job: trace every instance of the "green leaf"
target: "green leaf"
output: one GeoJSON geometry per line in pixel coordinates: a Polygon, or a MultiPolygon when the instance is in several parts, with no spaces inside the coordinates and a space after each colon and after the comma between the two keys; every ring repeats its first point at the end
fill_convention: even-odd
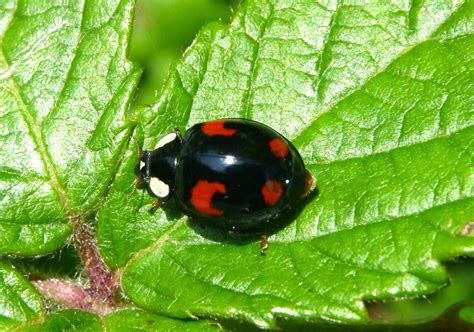
{"type": "Polygon", "coordinates": [[[415,300],[411,299],[401,300],[388,300],[383,302],[371,303],[367,306],[374,324],[390,324],[405,325],[416,324],[437,325],[437,323],[452,323],[458,320],[458,312],[461,307],[472,300],[474,292],[474,285],[472,282],[472,277],[474,273],[474,259],[457,259],[444,265],[450,279],[449,286],[432,295],[422,297],[415,300]]]}
{"type": "Polygon", "coordinates": [[[313,1],[264,1],[250,0],[240,8],[230,26],[214,24],[203,30],[172,72],[157,103],[144,111],[137,137],[146,150],[152,148],[161,136],[176,127],[183,129],[199,121],[222,117],[247,117],[269,124],[292,140],[301,152],[308,167],[317,176],[319,192],[290,226],[270,238],[267,256],[260,256],[257,243],[241,245],[216,241],[193,230],[172,207],[149,214],[152,197],[132,187],[137,152],[130,150],[118,173],[107,200],[99,215],[99,241],[106,260],[110,265],[123,268],[122,286],[127,296],[141,308],[177,317],[195,316],[248,320],[262,327],[275,327],[277,319],[313,321],[320,319],[360,323],[369,321],[363,300],[418,296],[434,292],[447,284],[447,276],[440,261],[464,254],[474,254],[474,238],[465,236],[465,224],[474,217],[472,153],[474,139],[473,91],[473,4],[469,1],[447,1],[402,3],[374,2],[364,5],[337,3],[320,4],[313,1]]]}
{"type": "Polygon", "coordinates": [[[71,330],[96,332],[97,331],[200,331],[215,331],[217,327],[210,325],[204,321],[197,322],[193,321],[182,321],[148,313],[138,310],[126,309],[115,312],[102,318],[93,314],[86,312],[74,310],[66,310],[55,313],[47,317],[45,321],[24,326],[16,330],[24,332],[31,331],[71,331],[71,330]]]}
{"type": "Polygon", "coordinates": [[[459,313],[459,317],[463,320],[469,323],[474,324],[474,305],[471,303],[472,304],[468,305],[460,310],[459,313]]]}
{"type": "Polygon", "coordinates": [[[105,317],[104,322],[104,331],[117,331],[121,330],[132,331],[136,330],[139,331],[215,331],[219,329],[217,325],[210,325],[209,322],[205,321],[178,320],[152,314],[139,310],[126,309],[128,310],[121,310],[105,317]]]}
{"type": "Polygon", "coordinates": [[[14,327],[24,322],[37,319],[44,315],[44,307],[40,295],[37,291],[21,274],[5,264],[0,263],[0,330],[6,330],[14,327]]]}
{"type": "Polygon", "coordinates": [[[25,325],[17,329],[17,331],[27,332],[42,331],[81,331],[94,332],[102,330],[100,319],[94,314],[82,311],[72,310],[64,310],[50,315],[43,321],[36,323],[34,322],[30,325],[25,325]]]}
{"type": "Polygon", "coordinates": [[[86,219],[96,210],[112,181],[133,127],[127,109],[140,74],[126,58],[134,1],[130,0],[100,2],[88,0],[67,2],[55,1],[21,1],[7,0],[0,3],[0,143],[2,147],[0,151],[0,253],[10,253],[32,255],[51,252],[64,244],[71,231],[69,220],[79,217],[86,219]]]}

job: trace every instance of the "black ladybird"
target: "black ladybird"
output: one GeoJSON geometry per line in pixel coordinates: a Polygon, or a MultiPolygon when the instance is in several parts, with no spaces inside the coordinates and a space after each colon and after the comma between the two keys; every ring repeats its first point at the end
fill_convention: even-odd
{"type": "MultiPolygon", "coordinates": [[[[145,183],[153,194],[163,200],[173,198],[184,213],[197,220],[203,220],[217,227],[240,233],[263,233],[281,213],[291,208],[312,190],[314,186],[313,177],[305,168],[302,158],[294,146],[280,134],[266,125],[254,121],[242,119],[222,119],[198,124],[187,130],[183,138],[178,130],[162,138],[153,151],[143,151],[140,159],[139,180],[145,183]]],[[[262,253],[266,246],[266,240],[262,236],[262,253]]]]}

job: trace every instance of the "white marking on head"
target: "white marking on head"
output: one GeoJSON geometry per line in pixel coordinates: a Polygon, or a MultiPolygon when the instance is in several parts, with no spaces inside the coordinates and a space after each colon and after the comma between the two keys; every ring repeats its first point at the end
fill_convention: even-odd
{"type": "Polygon", "coordinates": [[[140,169],[141,169],[145,166],[145,162],[141,161],[140,162],[140,169]]]}
{"type": "Polygon", "coordinates": [[[226,155],[224,161],[225,164],[227,165],[231,165],[235,164],[236,160],[236,158],[234,156],[230,155],[226,155]]]}
{"type": "Polygon", "coordinates": [[[159,141],[155,147],[155,149],[157,149],[171,142],[177,138],[177,134],[173,132],[165,136],[159,141]]]}
{"type": "Polygon", "coordinates": [[[149,183],[149,187],[152,192],[157,196],[161,198],[167,197],[170,193],[170,189],[168,185],[156,177],[151,177],[149,183]]]}

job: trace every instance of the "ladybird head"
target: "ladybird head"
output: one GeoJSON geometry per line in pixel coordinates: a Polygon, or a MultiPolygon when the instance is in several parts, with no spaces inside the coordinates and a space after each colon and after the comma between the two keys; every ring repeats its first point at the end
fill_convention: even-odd
{"type": "Polygon", "coordinates": [[[140,181],[146,184],[151,192],[156,196],[160,198],[167,198],[172,194],[174,183],[174,179],[177,162],[177,156],[180,150],[182,143],[179,131],[178,130],[165,136],[158,142],[153,151],[144,151],[140,157],[140,160],[138,174],[140,181]]]}

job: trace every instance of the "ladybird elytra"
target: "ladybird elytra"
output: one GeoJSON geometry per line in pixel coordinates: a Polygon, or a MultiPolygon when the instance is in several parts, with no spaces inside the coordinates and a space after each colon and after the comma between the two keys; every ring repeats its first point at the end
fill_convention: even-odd
{"type": "Polygon", "coordinates": [[[193,125],[182,136],[179,131],[164,136],[153,151],[144,151],[140,157],[139,172],[140,180],[145,183],[153,194],[163,200],[173,199],[177,207],[198,223],[202,221],[213,226],[239,233],[264,233],[281,213],[292,208],[309,192],[314,189],[314,179],[306,169],[300,155],[291,142],[270,127],[255,121],[244,119],[221,119],[193,125]]]}

